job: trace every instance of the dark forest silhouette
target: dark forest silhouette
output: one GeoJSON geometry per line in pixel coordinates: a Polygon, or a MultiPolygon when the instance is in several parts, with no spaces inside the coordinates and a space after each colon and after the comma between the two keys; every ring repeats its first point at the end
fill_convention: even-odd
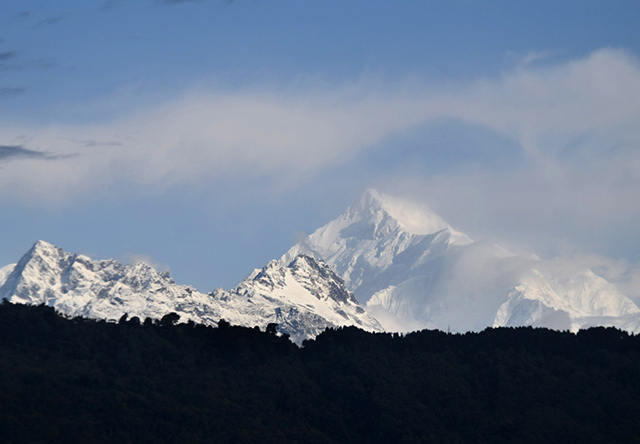
{"type": "Polygon", "coordinates": [[[613,328],[593,328],[576,334],[529,328],[488,329],[480,333],[454,334],[427,330],[402,336],[388,333],[373,334],[351,327],[327,331],[300,348],[275,333],[273,324],[265,331],[234,326],[222,321],[219,329],[183,322],[171,314],[156,322],[123,316],[118,323],[59,317],[52,308],[5,304],[0,305],[0,441],[7,443],[166,442],[177,443],[240,442],[273,443],[389,442],[479,443],[554,442],[640,442],[640,421],[636,420],[640,397],[640,338],[613,328]]]}

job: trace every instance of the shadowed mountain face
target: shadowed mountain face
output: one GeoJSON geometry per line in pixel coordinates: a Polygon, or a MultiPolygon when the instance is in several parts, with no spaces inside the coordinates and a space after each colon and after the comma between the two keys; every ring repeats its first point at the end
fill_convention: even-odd
{"type": "Polygon", "coordinates": [[[344,285],[343,281],[322,262],[306,256],[297,257],[285,266],[275,260],[230,291],[218,289],[209,294],[199,292],[192,287],[176,284],[167,273],[160,273],[145,263],[128,266],[112,260],[95,261],[85,256],[72,254],[43,241],[39,241],[15,264],[0,269],[0,298],[16,303],[50,306],[67,315],[116,320],[126,313],[131,317],[159,319],[171,312],[177,313],[182,321],[192,320],[197,323],[216,324],[222,318],[235,325],[264,327],[270,323],[278,323],[280,331],[290,335],[293,341],[300,343],[305,339],[313,338],[327,327],[354,325],[374,331],[381,331],[380,325],[364,311],[344,285]]]}
{"type": "Polygon", "coordinates": [[[542,263],[535,255],[516,255],[495,244],[476,242],[453,228],[433,212],[412,202],[385,195],[369,189],[359,203],[291,248],[281,259],[286,263],[300,253],[323,259],[343,278],[347,286],[387,330],[407,331],[425,328],[452,329],[456,331],[481,330],[488,326],[535,325],[575,330],[582,326],[599,325],[613,325],[633,331],[640,331],[640,311],[634,303],[601,277],[586,268],[574,274],[544,273],[539,270],[542,263]]]}

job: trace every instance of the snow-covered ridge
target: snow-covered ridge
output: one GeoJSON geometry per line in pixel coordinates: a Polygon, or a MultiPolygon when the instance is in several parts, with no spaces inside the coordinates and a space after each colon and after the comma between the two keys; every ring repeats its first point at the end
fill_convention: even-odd
{"type": "Polygon", "coordinates": [[[133,265],[123,265],[114,260],[92,260],[86,256],[71,254],[44,241],[39,241],[13,266],[4,267],[0,272],[0,298],[15,303],[48,305],[67,315],[116,320],[126,313],[131,317],[159,319],[167,313],[174,312],[180,315],[180,320],[215,325],[222,317],[235,325],[264,327],[271,322],[279,323],[281,332],[289,334],[297,343],[314,337],[327,327],[354,325],[380,332],[381,326],[364,311],[344,285],[343,281],[322,262],[306,256],[296,257],[287,267],[276,261],[272,261],[253,277],[248,278],[234,289],[227,291],[220,289],[208,294],[202,293],[191,287],[176,284],[167,273],[160,273],[144,262],[133,265]]]}

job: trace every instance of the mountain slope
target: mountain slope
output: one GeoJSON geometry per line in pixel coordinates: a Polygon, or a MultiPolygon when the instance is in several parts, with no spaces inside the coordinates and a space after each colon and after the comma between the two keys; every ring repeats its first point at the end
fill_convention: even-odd
{"type": "Polygon", "coordinates": [[[454,229],[434,213],[411,202],[369,190],[358,203],[338,218],[317,230],[289,250],[282,258],[284,263],[297,254],[305,254],[324,259],[345,281],[347,286],[387,330],[407,331],[424,328],[452,329],[456,331],[480,330],[488,326],[536,325],[562,329],[576,329],[600,319],[606,325],[611,325],[613,319],[626,319],[627,330],[640,331],[640,309],[614,287],[588,269],[573,274],[543,273],[538,269],[542,262],[535,256],[516,255],[497,245],[474,241],[454,229]]]}
{"type": "Polygon", "coordinates": [[[48,305],[67,315],[116,320],[126,313],[131,317],[159,319],[167,313],[174,312],[180,315],[180,320],[209,324],[214,324],[223,318],[235,325],[263,327],[272,322],[280,323],[279,331],[290,335],[297,342],[314,337],[326,328],[344,325],[355,325],[374,331],[382,330],[376,321],[365,313],[345,287],[343,281],[324,264],[309,257],[297,257],[286,266],[274,261],[231,291],[218,289],[209,294],[202,293],[189,286],[178,285],[165,273],[160,273],[143,262],[129,267],[112,260],[95,261],[83,255],[71,254],[44,241],[39,241],[13,266],[8,266],[0,270],[7,277],[0,281],[0,298],[15,303],[48,305]]]}
{"type": "Polygon", "coordinates": [[[10,264],[0,268],[0,287],[4,284],[6,280],[13,270],[15,268],[16,264],[10,264]]]}

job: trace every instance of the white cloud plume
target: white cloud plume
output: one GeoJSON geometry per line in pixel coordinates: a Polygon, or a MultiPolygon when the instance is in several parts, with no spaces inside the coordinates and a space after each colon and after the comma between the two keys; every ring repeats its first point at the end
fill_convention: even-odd
{"type": "Polygon", "coordinates": [[[122,262],[129,265],[135,265],[142,262],[150,266],[160,273],[170,273],[170,268],[168,265],[155,262],[149,255],[144,254],[126,253],[122,258],[122,262]]]}
{"type": "Polygon", "coordinates": [[[4,166],[0,181],[0,194],[47,200],[54,199],[64,200],[114,182],[123,181],[156,187],[180,183],[198,183],[209,178],[220,179],[266,177],[275,186],[290,184],[323,169],[353,158],[363,149],[392,131],[410,123],[403,122],[403,107],[400,101],[363,98],[353,103],[341,99],[335,91],[327,99],[314,95],[280,97],[274,94],[211,94],[191,95],[144,114],[139,114],[120,121],[90,126],[53,126],[45,128],[0,128],[0,137],[11,142],[23,133],[29,136],[19,139],[26,148],[46,147],[46,152],[68,158],[54,163],[16,160],[4,166]],[[109,145],[97,147],[86,146],[85,140],[117,140],[109,145]],[[366,112],[368,108],[385,110],[377,115],[366,112]]]}
{"type": "Polygon", "coordinates": [[[106,185],[123,182],[155,187],[181,183],[199,184],[209,179],[264,178],[274,188],[291,186],[327,168],[350,161],[391,134],[435,118],[451,117],[489,128],[517,140],[546,181],[592,182],[627,181],[619,187],[636,186],[640,175],[640,158],[637,147],[640,136],[640,69],[636,60],[626,52],[604,49],[578,60],[556,66],[538,69],[521,66],[497,79],[480,81],[443,93],[380,86],[368,94],[366,86],[283,93],[194,93],[151,110],[138,111],[119,120],[92,125],[0,128],[0,140],[7,145],[16,144],[19,135],[26,134],[19,142],[25,148],[68,157],[54,163],[35,159],[20,159],[1,165],[0,195],[27,198],[64,200],[106,185]],[[110,140],[110,145],[86,146],[85,140],[110,140]]]}

